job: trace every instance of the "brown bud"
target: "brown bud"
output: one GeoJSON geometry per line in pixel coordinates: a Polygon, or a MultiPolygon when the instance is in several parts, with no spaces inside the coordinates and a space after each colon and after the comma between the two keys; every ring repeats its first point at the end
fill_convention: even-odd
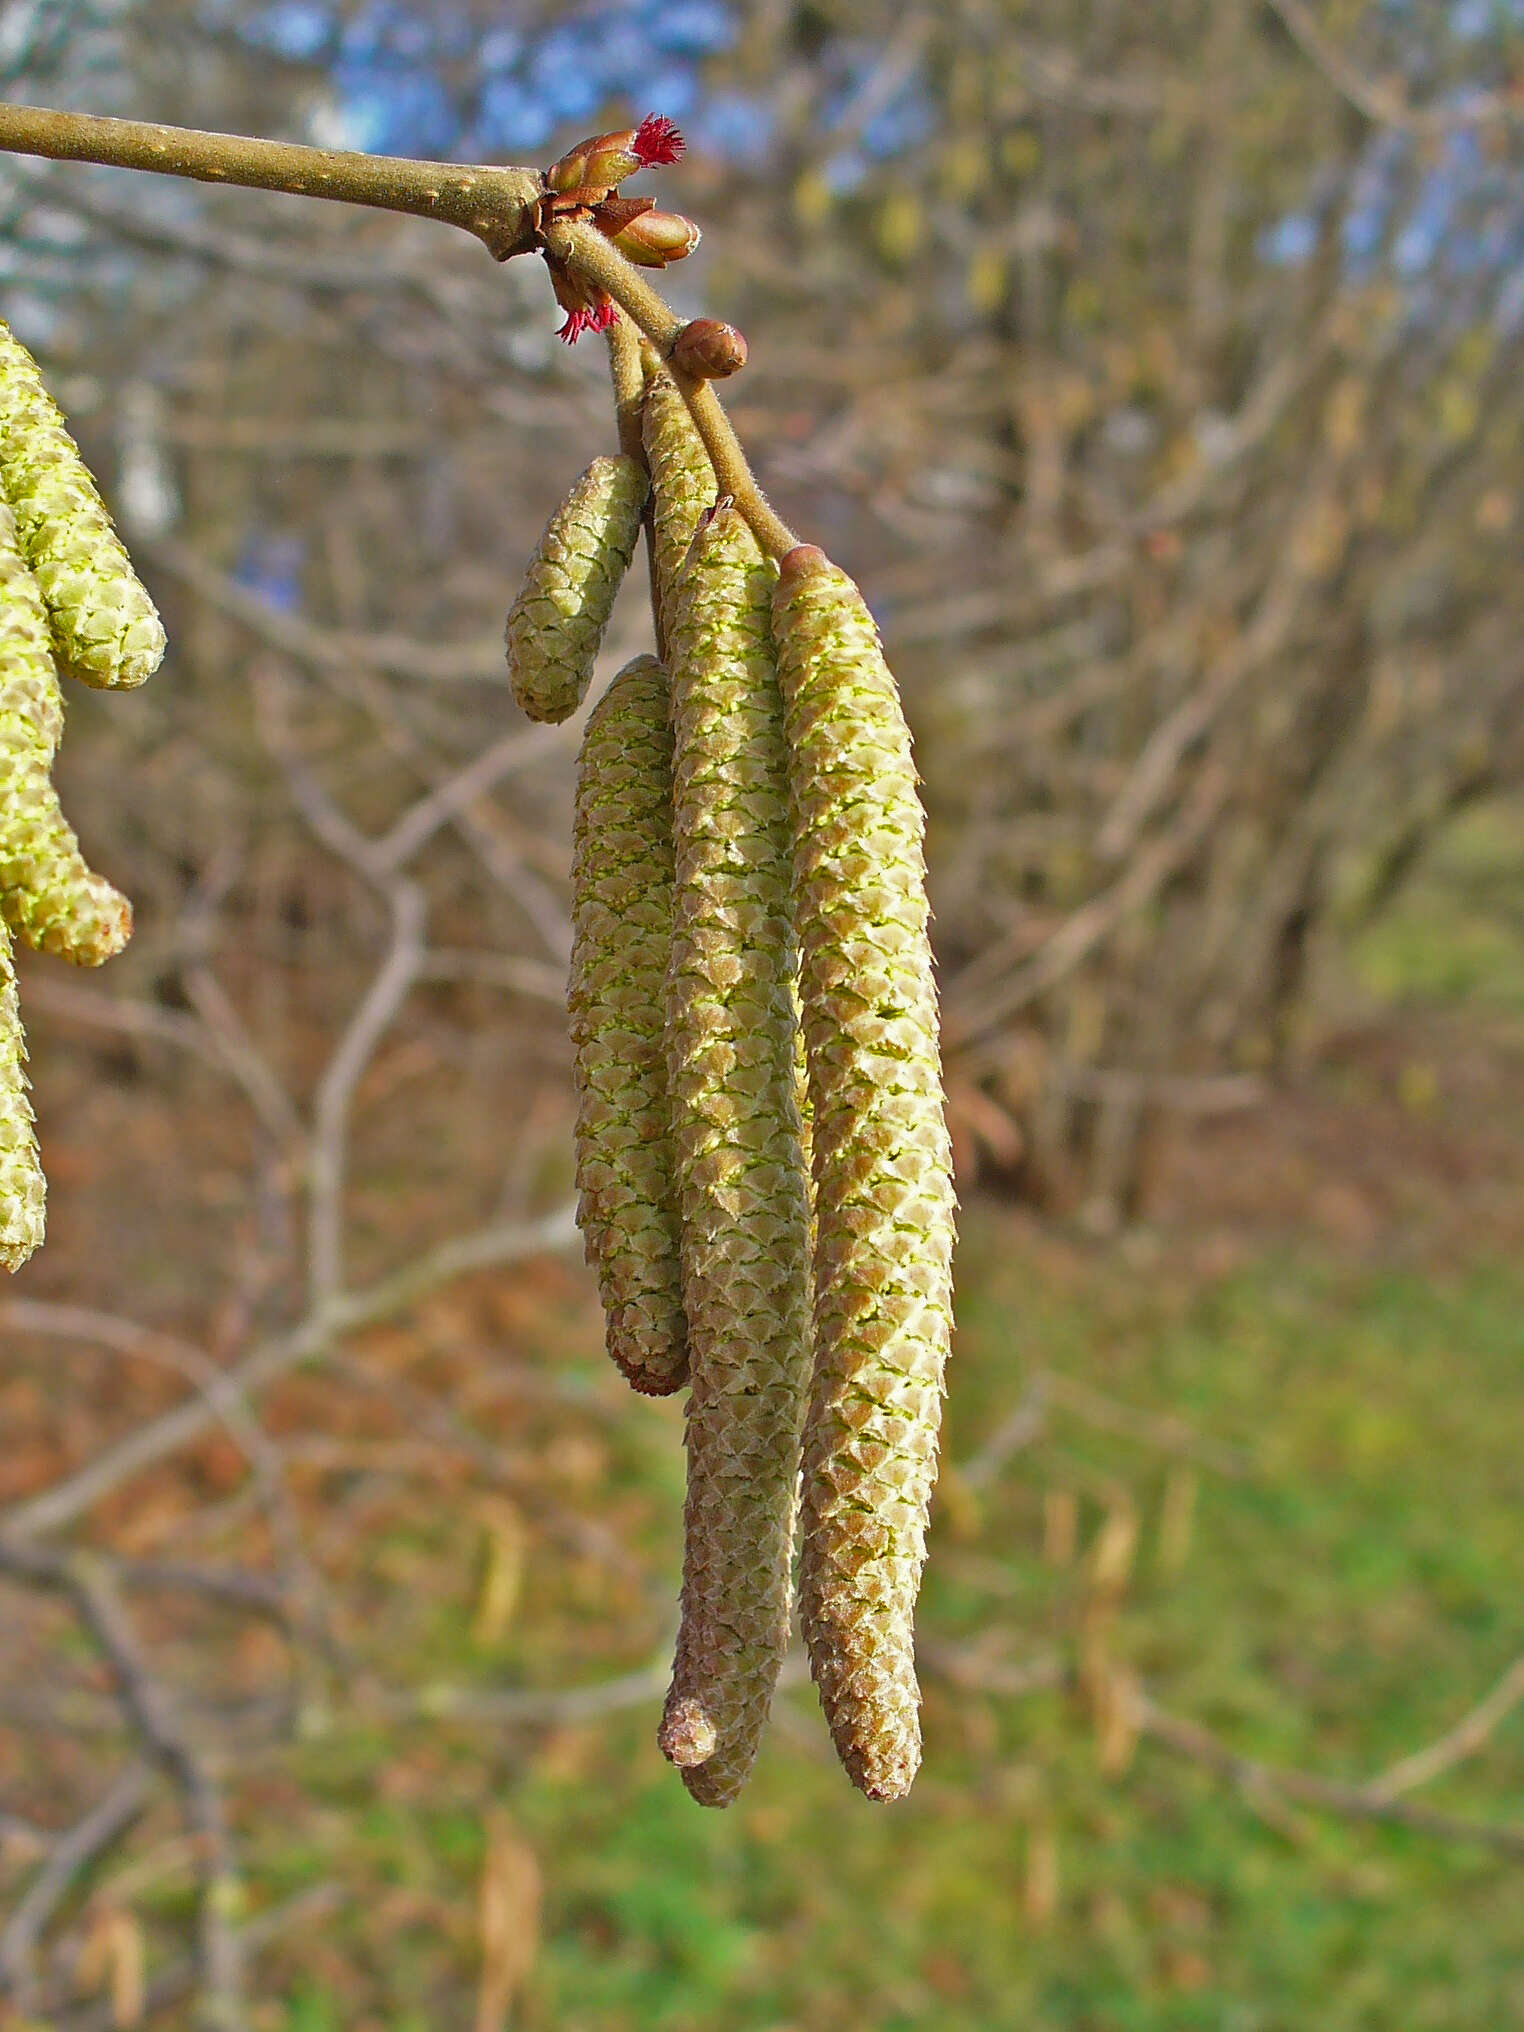
{"type": "Polygon", "coordinates": [[[633,150],[636,129],[630,128],[583,139],[547,169],[544,179],[552,191],[562,192],[589,186],[611,189],[641,166],[633,150]]]}
{"type": "Polygon", "coordinates": [[[671,121],[651,114],[636,128],[611,131],[579,142],[545,171],[545,180],[551,191],[564,192],[583,187],[614,188],[626,177],[643,168],[666,165],[679,159],[684,149],[683,137],[671,121]]]}
{"type": "Polygon", "coordinates": [[[608,236],[624,256],[638,266],[658,269],[684,258],[698,246],[701,235],[698,226],[681,215],[654,209],[644,212],[608,236]]]}
{"type": "Polygon", "coordinates": [[[671,349],[670,358],[674,367],[695,378],[712,380],[728,377],[741,369],[747,362],[748,348],[744,335],[730,325],[710,318],[700,318],[690,322],[680,331],[671,349]]]}

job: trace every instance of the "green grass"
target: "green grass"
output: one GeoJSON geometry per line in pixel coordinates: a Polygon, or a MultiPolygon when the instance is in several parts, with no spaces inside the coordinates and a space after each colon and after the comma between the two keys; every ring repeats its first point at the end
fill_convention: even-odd
{"type": "MultiPolygon", "coordinates": [[[[1475,1846],[1255,1801],[1147,1738],[1121,1773],[1100,1771],[1093,1723],[1073,1696],[987,1694],[927,1677],[925,1767],[910,1802],[886,1810],[858,1799],[835,1766],[808,1689],[785,1695],[751,1786],[723,1816],[692,1806],[652,1744],[654,1709],[537,1734],[342,1726],[296,1758],[290,1815],[251,1814],[253,1883],[272,1899],[326,1877],[353,1893],[320,1941],[286,1940],[269,1962],[268,2032],[389,2032],[471,2023],[479,1948],[474,1909],[489,1810],[501,1805],[539,1862],[545,1903],[535,1967],[510,2023],[536,2032],[1310,2032],[1474,2032],[1524,2023],[1524,1867],[1475,1846]],[[1052,1909],[1033,1899],[1032,1855],[1056,1860],[1052,1909]]],[[[1162,1706],[1264,1762],[1357,1782],[1445,1732],[1524,1649],[1524,1263],[1471,1261],[1431,1274],[1344,1260],[1313,1239],[1241,1251],[1230,1275],[1191,1271],[1187,1255],[1087,1252],[978,1206],[965,1221],[944,1478],[921,1623],[933,1644],[991,1647],[1005,1663],[1076,1647],[1087,1551],[1107,1517],[1130,1505],[1141,1526],[1132,1578],[1106,1642],[1162,1706]],[[1237,1477],[1200,1468],[1188,1552],[1176,1571],[1161,1557],[1160,1517],[1188,1471],[1157,1448],[1055,1409],[1046,1432],[977,1492],[956,1475],[1040,1368],[1144,1413],[1171,1412],[1249,1464],[1237,1477]],[[1044,1505],[1057,1491],[1077,1503],[1079,1558],[1061,1569],[1043,1559],[1044,1505]]],[[[681,1478],[677,1411],[619,1396],[586,1315],[558,1319],[545,1357],[607,1407],[596,1470],[564,1499],[614,1523],[649,1582],[615,1585],[537,1538],[520,1613],[493,1657],[470,1635],[470,1534],[444,1517],[384,1533],[366,1570],[411,1606],[386,1612],[391,1678],[559,1685],[621,1673],[645,1657],[676,1584],[681,1478]]],[[[1354,959],[1388,1002],[1524,1012],[1524,819],[1496,804],[1455,824],[1354,959]]],[[[1524,1708],[1507,1717],[1481,1753],[1422,1792],[1423,1803],[1472,1820],[1524,1822],[1524,1708]]]]}
{"type": "MultiPolygon", "coordinates": [[[[279,2026],[461,2022],[469,2006],[482,1811],[500,1799],[539,1860],[545,1883],[545,1936],[518,2023],[569,2032],[830,2032],[845,2027],[1019,2028],[1027,2032],[1180,2032],[1192,2027],[1331,2032],[1462,2032],[1524,2020],[1524,1873],[1483,1851],[1299,1811],[1269,1823],[1224,1784],[1145,1740],[1124,1776],[1099,1774],[1090,1723],[1066,1696],[990,1697],[928,1683],[926,1768],[910,1803],[888,1810],[858,1800],[829,1759],[808,1691],[791,1693],[743,1802],[723,1816],[693,1807],[655,1753],[647,1711],[517,1744],[451,1730],[324,1743],[305,1776],[327,1813],[328,1871],[369,1886],[336,1924],[334,1994],[304,1976],[279,2026]],[[1059,1897],[1045,1922],[1026,1912],[1027,1850],[1035,1829],[1056,1843],[1059,1897]]],[[[1012,1658],[1067,1641],[1082,1589],[1040,1557],[1043,1491],[1062,1486],[1079,1493],[1082,1547],[1124,1491],[1143,1521],[1136,1574],[1113,1640],[1162,1704],[1261,1758],[1354,1780],[1445,1730],[1524,1648],[1524,1461],[1524,1271],[1476,1266],[1438,1282],[1281,1251],[1205,1286],[1025,1237],[1001,1216],[976,1213],[968,1225],[948,1453],[956,1463],[1017,1402],[1030,1366],[1050,1367],[1136,1408],[1166,1405],[1253,1464],[1239,1480],[1204,1471],[1188,1559],[1174,1578],[1157,1571],[1165,1455],[1062,1414],[980,1500],[945,1504],[930,1562],[924,1629],[946,1643],[1002,1634],[1012,1658]]],[[[1524,1711],[1474,1761],[1433,1788],[1431,1803],[1477,1818],[1524,1817],[1524,1711]]],[[[412,1677],[460,1673],[468,1639],[458,1630],[456,1655],[412,1659],[412,1677]]],[[[661,1451],[676,1440],[669,1410],[631,1406],[661,1451]]],[[[638,1478],[643,1444],[620,1472],[638,1478]]]]}
{"type": "Polygon", "coordinates": [[[1524,802],[1503,799],[1482,803],[1446,827],[1387,912],[1358,939],[1353,956],[1358,973],[1379,996],[1392,1002],[1470,1002],[1515,1014],[1524,1013],[1524,802]]]}

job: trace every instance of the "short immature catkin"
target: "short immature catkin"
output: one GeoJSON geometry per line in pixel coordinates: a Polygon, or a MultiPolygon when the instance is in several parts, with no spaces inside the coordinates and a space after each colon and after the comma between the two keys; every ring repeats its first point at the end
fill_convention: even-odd
{"type": "Polygon", "coordinates": [[[28,944],[85,965],[97,965],[125,946],[132,929],[132,906],[110,883],[90,870],[61,811],[50,773],[64,713],[41,596],[18,547],[12,511],[0,500],[0,910],[11,929],[28,944]]]}
{"type": "Polygon", "coordinates": [[[767,624],[772,573],[738,512],[725,507],[698,533],[673,601],[672,654],[676,887],[668,1005],[668,1065],[682,1226],[682,1266],[693,1384],[687,1419],[688,1486],[681,1630],[659,1742],[701,1804],[727,1805],[739,1789],[755,1755],[787,1641],[792,1533],[809,1336],[809,1215],[796,1104],[787,812],[780,704],[767,624]]]}
{"type": "Polygon", "coordinates": [[[0,478],[14,512],[22,552],[37,581],[50,618],[52,639],[64,672],[94,687],[124,688],[139,685],[157,668],[165,648],[164,632],[154,605],[134,572],[88,470],[28,351],[0,324],[0,478]]]}
{"type": "Polygon", "coordinates": [[[545,723],[568,719],[584,698],[615,598],[634,551],[647,484],[638,461],[620,456],[595,458],[555,510],[530,561],[524,583],[509,614],[504,635],[514,699],[530,719],[545,723]]]}
{"type": "Polygon", "coordinates": [[[25,1070],[26,1054],[8,931],[0,922],[0,1265],[14,1273],[43,1242],[46,1186],[39,1158],[25,1070]]]}
{"type": "Polygon", "coordinates": [[[652,540],[654,549],[659,627],[664,640],[671,628],[673,590],[702,515],[717,499],[717,485],[710,460],[672,375],[660,370],[649,380],[642,419],[643,439],[652,478],[652,540]]]}
{"type": "Polygon", "coordinates": [[[579,761],[573,839],[573,946],[568,998],[578,1107],[576,1127],[578,1218],[601,1289],[610,1356],[638,1391],[659,1395],[677,1390],[688,1377],[687,1337],[680,1290],[676,1195],[668,1115],[663,1008],[672,926],[671,738],[666,674],[654,658],[642,655],[623,668],[588,718],[579,761]]]}
{"type": "Polygon", "coordinates": [[[801,1616],[814,1675],[837,1749],[854,1783],[872,1798],[895,1799],[907,1792],[921,1756],[913,1635],[950,1330],[954,1198],[943,1099],[922,850],[923,822],[907,730],[871,617],[854,583],[810,545],[784,558],[772,608],[785,717],[794,836],[794,908],[801,953],[800,987],[811,1093],[815,1214],[815,1366],[805,1430],[801,1525],[801,1616]]]}

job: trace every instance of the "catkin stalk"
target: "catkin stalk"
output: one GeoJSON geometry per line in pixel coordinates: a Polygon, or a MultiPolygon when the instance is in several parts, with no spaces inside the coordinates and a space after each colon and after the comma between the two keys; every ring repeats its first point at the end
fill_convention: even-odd
{"type": "Polygon", "coordinates": [[[658,640],[667,641],[673,621],[672,606],[675,587],[702,515],[716,502],[717,485],[709,456],[692,422],[688,407],[669,372],[658,368],[649,375],[642,422],[643,438],[652,481],[652,549],[655,573],[658,640]]]}
{"type": "Polygon", "coordinates": [[[12,510],[0,499],[0,914],[24,943],[85,965],[97,965],[123,948],[133,927],[129,900],[88,867],[60,807],[50,774],[64,714],[41,595],[18,547],[12,510]]]}
{"type": "Polygon", "coordinates": [[[922,848],[924,824],[906,726],[870,613],[852,581],[810,545],[786,555],[773,599],[773,623],[788,745],[801,999],[813,1116],[815,1360],[805,1432],[801,1509],[801,1614],[811,1665],[836,1747],[854,1783],[872,1798],[895,1799],[907,1791],[920,1761],[919,1702],[913,1659],[913,1613],[921,1574],[950,1326],[954,1198],[943,1099],[922,848]]]}
{"type": "Polygon", "coordinates": [[[672,958],[668,981],[668,1065],[682,1226],[682,1269],[693,1381],[686,1430],[688,1474],[681,1630],[659,1742],[701,1804],[728,1805],[747,1775],[766,1719],[788,1635],[791,1547],[809,1333],[808,1199],[795,1096],[794,954],[788,904],[788,835],[780,705],[767,624],[772,571],[737,511],[725,507],[697,534],[672,607],[675,886],[672,958]]]}
{"type": "Polygon", "coordinates": [[[673,1392],[688,1379],[687,1335],[681,1300],[675,1183],[668,1115],[663,1008],[672,926],[671,737],[666,674],[654,657],[641,656],[623,668],[588,718],[578,766],[573,843],[573,946],[568,999],[578,1108],[576,1126],[578,1217],[605,1308],[609,1355],[638,1392],[657,1395],[673,1392]]]}
{"type": "Polygon", "coordinates": [[[504,638],[514,699],[531,720],[555,723],[570,717],[584,698],[619,586],[631,561],[648,483],[637,460],[620,456],[594,458],[553,513],[527,568],[525,580],[508,617],[504,638]]]}
{"type": "Polygon", "coordinates": [[[36,363],[5,326],[0,323],[0,478],[15,515],[21,551],[35,576],[49,615],[53,642],[64,672],[97,689],[138,686],[157,668],[165,650],[164,630],[151,600],[138,579],[61,414],[44,387],[36,363]]]}
{"type": "Polygon", "coordinates": [[[0,921],[0,1265],[14,1273],[41,1244],[44,1236],[46,1187],[39,1156],[25,1070],[27,1052],[21,1023],[9,932],[0,921]]]}

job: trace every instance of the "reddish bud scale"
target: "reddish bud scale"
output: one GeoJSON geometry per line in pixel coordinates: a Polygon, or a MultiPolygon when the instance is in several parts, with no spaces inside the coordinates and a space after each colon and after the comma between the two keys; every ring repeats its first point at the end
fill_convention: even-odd
{"type": "Polygon", "coordinates": [[[639,169],[676,163],[685,147],[682,135],[673,122],[660,116],[649,115],[634,129],[617,130],[583,140],[552,164],[544,176],[550,190],[562,193],[585,187],[612,189],[639,169]]]}
{"type": "Polygon", "coordinates": [[[673,367],[697,379],[712,380],[726,378],[743,368],[749,355],[745,337],[732,326],[717,320],[701,318],[686,324],[673,343],[669,357],[673,367]]]}
{"type": "Polygon", "coordinates": [[[616,248],[638,266],[659,269],[688,256],[699,244],[701,233],[697,225],[679,214],[651,209],[639,214],[628,223],[608,235],[616,248]]]}

